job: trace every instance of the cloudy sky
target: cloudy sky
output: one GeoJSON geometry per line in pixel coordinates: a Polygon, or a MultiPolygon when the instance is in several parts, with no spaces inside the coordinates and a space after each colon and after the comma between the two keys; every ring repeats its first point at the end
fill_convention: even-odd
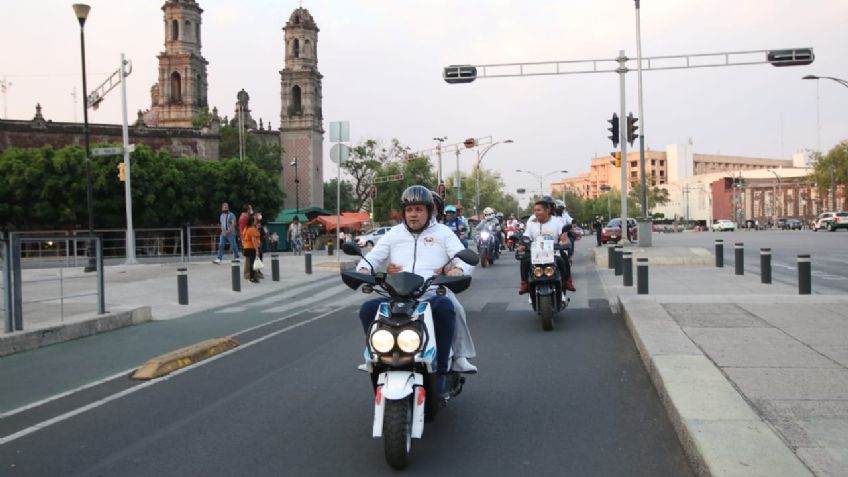
{"type": "MultiPolygon", "coordinates": [[[[397,138],[415,149],[433,148],[435,136],[448,136],[448,142],[461,142],[464,138],[492,136],[496,140],[513,139],[515,143],[496,146],[486,157],[483,165],[501,171],[510,190],[538,188],[538,181],[516,168],[542,173],[565,168],[574,174],[587,171],[590,158],[611,152],[606,120],[619,108],[618,76],[614,73],[485,79],[466,85],[447,85],[441,78],[441,67],[451,64],[481,64],[615,58],[622,48],[630,56],[636,56],[634,1],[623,0],[303,0],[319,25],[318,68],[324,76],[324,121],[350,120],[352,140],[397,138]]],[[[817,148],[816,91],[819,82],[820,144],[825,151],[848,136],[848,89],[832,81],[802,81],[807,74],[847,78],[848,0],[641,0],[642,56],[680,55],[813,46],[817,59],[811,66],[780,68],[764,65],[647,72],[643,73],[646,147],[663,150],[667,144],[692,141],[696,152],[789,159],[793,152],[817,148]]],[[[0,76],[12,83],[3,99],[8,119],[30,119],[40,101],[45,118],[59,121],[82,121],[81,97],[75,108],[72,90],[81,95],[79,29],[68,0],[3,0],[0,76]]],[[[298,0],[199,0],[203,13],[203,55],[209,62],[209,102],[231,117],[238,89],[248,90],[254,118],[280,125],[280,71],[283,67],[283,27],[298,0]]],[[[128,83],[130,112],[150,107],[150,88],[157,79],[157,54],[165,48],[161,0],[89,0],[92,10],[86,25],[88,82],[91,89],[117,68],[122,51],[134,63],[128,83]]],[[[116,90],[90,116],[90,122],[120,123],[120,100],[116,90]]],[[[636,74],[627,74],[627,110],[637,113],[636,74]]],[[[460,168],[470,170],[474,155],[464,152],[460,168]]],[[[448,173],[456,168],[453,158],[445,163],[448,173]]]]}

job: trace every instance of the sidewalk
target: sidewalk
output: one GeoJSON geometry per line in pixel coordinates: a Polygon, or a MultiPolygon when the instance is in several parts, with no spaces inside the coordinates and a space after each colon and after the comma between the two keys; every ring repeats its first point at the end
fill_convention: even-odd
{"type": "Polygon", "coordinates": [[[81,268],[67,269],[23,269],[23,331],[0,333],[0,357],[9,354],[153,320],[169,320],[265,294],[337,275],[340,266],[347,267],[354,265],[354,256],[328,256],[325,250],[312,255],[312,274],[305,274],[305,256],[295,256],[288,253],[280,253],[280,282],[272,281],[272,262],[270,252],[265,255],[265,279],[258,284],[252,283],[240,277],[241,292],[232,291],[231,260],[226,260],[220,265],[212,263],[212,257],[194,258],[188,263],[118,265],[105,267],[104,288],[106,314],[97,315],[96,274],[84,273],[81,268]],[[177,268],[187,268],[189,305],[178,304],[177,268]]]}
{"type": "MultiPolygon", "coordinates": [[[[697,475],[746,476],[848,476],[848,297],[833,295],[798,295],[798,288],[780,284],[761,284],[759,275],[735,276],[733,268],[708,266],[649,266],[649,295],[637,295],[634,265],[634,287],[624,287],[622,278],[606,267],[606,256],[597,268],[611,305],[623,314],[646,367],[667,410],[697,475]]],[[[674,256],[678,251],[657,247],[652,254],[674,256]]]]}

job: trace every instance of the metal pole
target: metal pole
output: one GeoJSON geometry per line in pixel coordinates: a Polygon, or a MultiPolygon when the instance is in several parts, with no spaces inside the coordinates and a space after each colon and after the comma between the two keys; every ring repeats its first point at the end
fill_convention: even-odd
{"type": "Polygon", "coordinates": [[[617,245],[614,251],[614,270],[615,276],[621,276],[623,272],[622,265],[623,246],[617,245]]]}
{"type": "Polygon", "coordinates": [[[458,147],[456,150],[456,182],[455,186],[456,194],[456,199],[457,205],[461,205],[461,177],[459,165],[460,163],[459,159],[460,155],[460,151],[458,147]]]}
{"type": "Polygon", "coordinates": [[[811,294],[811,259],[809,254],[799,254],[797,257],[797,263],[799,286],[799,294],[803,295],[807,295],[811,294]]]}
{"type": "Polygon", "coordinates": [[[648,258],[637,258],[637,294],[641,295],[645,295],[649,293],[649,279],[648,258]]]}
{"type": "Polygon", "coordinates": [[[761,283],[766,284],[772,284],[771,252],[771,248],[761,248],[760,251],[761,279],[761,283]]]}
{"type": "Polygon", "coordinates": [[[475,216],[479,217],[480,193],[480,166],[481,158],[479,148],[477,150],[477,160],[476,183],[476,193],[475,212],[475,216]]]}
{"type": "MultiPolygon", "coordinates": [[[[635,0],[636,18],[637,54],[637,66],[638,114],[641,125],[641,133],[639,137],[639,150],[641,189],[642,217],[648,218],[645,152],[644,148],[645,128],[645,121],[643,107],[642,68],[641,42],[640,23],[640,0],[635,0]]],[[[639,230],[639,237],[643,237],[643,230],[639,230]]],[[[651,233],[651,228],[648,227],[646,232],[651,233]]]]}
{"type": "Polygon", "coordinates": [[[11,235],[11,266],[12,276],[11,287],[13,295],[12,302],[12,309],[14,321],[14,330],[18,331],[23,330],[22,295],[22,288],[23,282],[21,268],[21,251],[20,238],[16,235],[11,235]]]}
{"type": "Polygon", "coordinates": [[[735,243],[735,275],[744,275],[744,243],[735,243]]]}
{"type": "MultiPolygon", "coordinates": [[[[84,25],[85,19],[79,19],[80,25],[80,36],[82,67],[83,100],[84,110],[84,129],[85,163],[87,191],[87,207],[89,235],[94,236],[93,188],[91,175],[90,146],[90,135],[88,119],[88,98],[86,74],[85,46],[84,37],[84,25]]],[[[89,240],[87,249],[88,261],[84,271],[91,272],[96,270],[96,265],[95,258],[92,253],[94,246],[93,242],[89,240]]]]}
{"type": "Polygon", "coordinates": [[[239,292],[241,291],[241,283],[240,260],[238,259],[233,259],[231,263],[231,271],[232,291],[239,292]]]}
{"type": "Polygon", "coordinates": [[[272,254],[272,281],[280,281],[280,267],[278,254],[272,254]]]}
{"type": "Polygon", "coordinates": [[[622,158],[621,165],[621,201],[621,210],[620,215],[621,221],[622,235],[628,239],[627,204],[627,121],[625,111],[626,107],[625,100],[625,75],[628,70],[626,66],[627,59],[625,55],[624,50],[620,50],[618,58],[619,67],[617,70],[620,80],[620,124],[619,128],[621,153],[622,158]]]}
{"type": "Polygon", "coordinates": [[[437,157],[437,183],[440,184],[442,183],[442,155],[441,146],[442,142],[440,139],[436,147],[437,157]]]}
{"type": "Polygon", "coordinates": [[[719,239],[715,241],[715,266],[718,268],[724,268],[724,257],[723,240],[719,239]]]}
{"type": "Polygon", "coordinates": [[[95,237],[96,249],[97,282],[98,294],[98,314],[106,314],[105,303],[105,272],[103,256],[103,242],[101,237],[95,237]]]}
{"type": "Polygon", "coordinates": [[[181,305],[189,305],[188,285],[188,281],[187,268],[178,268],[177,271],[178,299],[178,303],[181,305]]]}
{"type": "Polygon", "coordinates": [[[633,270],[632,251],[625,251],[622,256],[623,262],[623,286],[628,287],[633,287],[633,270]]]}
{"type": "Polygon", "coordinates": [[[312,274],[312,254],[310,250],[308,250],[304,253],[305,263],[305,273],[308,274],[312,274]]]}
{"type": "Polygon", "coordinates": [[[126,259],[125,264],[136,264],[135,238],[134,236],[132,206],[131,181],[131,173],[128,130],[127,96],[126,93],[126,79],[129,73],[125,71],[126,61],[123,52],[121,58],[120,74],[122,94],[123,136],[123,158],[125,170],[125,203],[127,224],[126,237],[126,259]]]}
{"type": "MultiPolygon", "coordinates": [[[[342,146],[340,142],[337,142],[337,147],[339,156],[337,181],[337,199],[336,210],[337,214],[336,225],[336,243],[341,243],[340,218],[341,213],[340,206],[340,185],[341,165],[342,161],[341,156],[343,155],[342,150],[342,146]]],[[[341,254],[338,254],[337,260],[340,261],[341,254]]],[[[342,129],[340,123],[339,129],[342,129]]]]}

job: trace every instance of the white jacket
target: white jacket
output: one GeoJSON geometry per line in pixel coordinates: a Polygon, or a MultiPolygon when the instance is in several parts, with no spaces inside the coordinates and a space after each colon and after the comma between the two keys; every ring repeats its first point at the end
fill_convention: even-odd
{"type": "MultiPolygon", "coordinates": [[[[435,275],[435,270],[445,265],[449,259],[465,248],[456,235],[450,228],[442,224],[431,222],[429,226],[418,234],[412,234],[403,223],[392,227],[365,257],[374,267],[375,271],[383,270],[391,263],[402,267],[403,271],[417,274],[425,279],[435,275]]],[[[462,269],[465,275],[471,275],[473,267],[455,258],[454,265],[462,269]]],[[[368,265],[364,259],[357,264],[357,269],[369,269],[368,265]]]]}

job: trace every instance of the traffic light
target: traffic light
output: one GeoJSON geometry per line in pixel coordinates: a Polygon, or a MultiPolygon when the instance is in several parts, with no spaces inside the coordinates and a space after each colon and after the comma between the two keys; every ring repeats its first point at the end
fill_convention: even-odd
{"type": "Polygon", "coordinates": [[[612,125],[608,129],[611,133],[611,135],[607,137],[612,141],[614,147],[618,146],[620,135],[619,123],[619,119],[616,113],[613,113],[612,119],[606,120],[612,125]]]}
{"type": "Polygon", "coordinates": [[[638,122],[638,118],[633,117],[632,113],[629,113],[627,117],[627,140],[632,146],[633,142],[640,136],[635,132],[638,130],[638,126],[636,126],[636,122],[638,122]]]}
{"type": "Polygon", "coordinates": [[[121,162],[117,164],[118,170],[118,175],[119,179],[122,183],[126,181],[126,177],[125,164],[121,162]]]}
{"type": "Polygon", "coordinates": [[[373,198],[375,197],[377,192],[377,188],[376,185],[371,185],[369,192],[372,199],[373,198]]]}
{"type": "Polygon", "coordinates": [[[778,50],[772,50],[767,52],[767,61],[774,66],[778,67],[791,66],[801,66],[813,63],[815,56],[812,48],[802,48],[798,49],[778,50]]]}
{"type": "Polygon", "coordinates": [[[620,151],[616,151],[611,154],[614,158],[613,163],[614,167],[619,168],[621,167],[621,153],[620,151]]]}
{"type": "Polygon", "coordinates": [[[477,77],[477,68],[471,65],[453,65],[443,68],[443,80],[450,84],[469,83],[474,81],[477,77]]]}

